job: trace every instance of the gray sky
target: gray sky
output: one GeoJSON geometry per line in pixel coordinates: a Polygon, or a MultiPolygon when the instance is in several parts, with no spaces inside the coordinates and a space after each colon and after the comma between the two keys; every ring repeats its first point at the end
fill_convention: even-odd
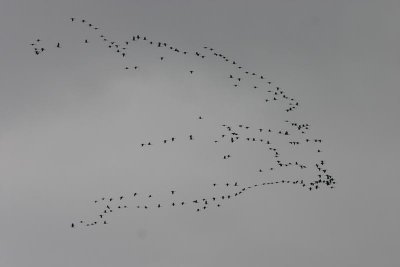
{"type": "MultiPolygon", "coordinates": [[[[235,266],[397,266],[400,262],[398,251],[400,246],[399,177],[397,168],[400,147],[398,118],[400,58],[398,50],[400,38],[400,3],[396,1],[341,0],[211,1],[177,0],[108,1],[80,0],[62,1],[26,0],[0,1],[0,266],[11,266],[235,266]],[[322,155],[310,151],[296,150],[283,139],[276,138],[276,146],[280,148],[285,159],[312,162],[322,158],[337,182],[336,188],[309,192],[297,186],[271,186],[256,190],[199,214],[189,207],[146,211],[130,208],[114,215],[107,226],[70,228],[71,221],[95,217],[97,210],[92,201],[103,196],[116,196],[136,193],[151,193],[164,204],[173,201],[169,191],[176,188],[177,198],[186,200],[214,194],[210,184],[236,181],[242,185],[271,179],[266,171],[262,176],[256,170],[274,165],[271,155],[254,145],[214,146],[211,141],[224,132],[220,124],[236,125],[241,123],[257,128],[280,128],[285,119],[311,124],[310,136],[323,139],[322,155]],[[103,45],[95,32],[82,25],[69,22],[69,17],[85,18],[112,39],[124,42],[135,33],[191,51],[202,51],[204,45],[211,46],[252,71],[262,74],[300,102],[300,108],[288,114],[278,104],[268,107],[261,103],[264,96],[244,81],[242,88],[234,88],[227,77],[233,69],[210,55],[204,60],[176,55],[139,44],[128,50],[127,58],[123,60],[103,45]],[[29,43],[39,37],[47,51],[37,57],[29,43]],[[161,145],[161,139],[177,136],[177,144],[161,145]],[[151,149],[142,149],[139,144],[149,140],[155,144],[151,149]],[[126,64],[141,66],[139,71],[123,70],[126,64]],[[223,153],[232,153],[232,160],[222,160],[223,153]],[[192,143],[187,140],[190,133],[196,137],[192,143]],[[165,56],[165,62],[160,63],[159,56],[165,56]],[[204,120],[197,120],[197,115],[204,115],[204,120]],[[61,41],[62,49],[54,48],[61,41]]],[[[282,174],[290,177],[308,175],[293,168],[282,174]]]]}

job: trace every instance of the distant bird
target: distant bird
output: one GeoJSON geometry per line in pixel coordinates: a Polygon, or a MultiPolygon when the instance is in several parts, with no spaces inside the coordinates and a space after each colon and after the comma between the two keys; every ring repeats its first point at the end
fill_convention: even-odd
{"type": "Polygon", "coordinates": [[[72,22],[76,19],[74,18],[70,18],[72,22]]]}
{"type": "Polygon", "coordinates": [[[72,222],[71,227],[74,228],[74,223],[73,224],[72,222]]]}
{"type": "Polygon", "coordinates": [[[57,48],[60,48],[61,47],[59,41],[57,44],[57,48]]]}

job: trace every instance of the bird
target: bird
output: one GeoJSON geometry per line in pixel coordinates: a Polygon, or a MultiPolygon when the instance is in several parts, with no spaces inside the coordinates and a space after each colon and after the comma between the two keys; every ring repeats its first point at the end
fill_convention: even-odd
{"type": "Polygon", "coordinates": [[[57,44],[57,48],[60,48],[61,47],[59,41],[57,44]]]}
{"type": "Polygon", "coordinates": [[[72,223],[71,226],[71,228],[74,228],[74,223],[72,223]]]}

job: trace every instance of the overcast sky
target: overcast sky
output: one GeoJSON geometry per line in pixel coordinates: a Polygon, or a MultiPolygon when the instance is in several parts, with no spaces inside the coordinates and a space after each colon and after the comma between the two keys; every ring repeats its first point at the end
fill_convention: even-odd
{"type": "Polygon", "coordinates": [[[399,137],[400,7],[399,1],[339,0],[116,0],[112,1],[96,0],[0,0],[0,266],[41,266],[239,266],[395,266],[399,264],[400,232],[398,154],[400,147],[399,137]],[[257,128],[284,128],[284,119],[312,125],[309,136],[322,139],[321,152],[297,150],[277,136],[275,141],[285,159],[311,163],[318,159],[326,161],[326,167],[338,182],[333,190],[326,188],[310,192],[297,186],[271,186],[256,190],[200,213],[189,207],[139,210],[127,199],[128,209],[112,215],[108,225],[70,228],[72,222],[94,218],[98,211],[92,200],[136,193],[154,195],[155,200],[165,205],[174,201],[169,192],[176,189],[176,199],[189,200],[226,191],[212,188],[212,183],[237,182],[244,186],[283,176],[308,178],[306,173],[294,168],[280,174],[258,173],[258,169],[274,166],[271,154],[255,145],[214,145],[213,140],[225,133],[221,124],[250,126],[249,133],[243,132],[242,138],[255,135],[257,128]],[[298,110],[286,113],[280,104],[265,106],[262,92],[250,88],[254,84],[246,81],[236,89],[227,78],[233,69],[205,51],[202,46],[210,46],[254,72],[260,73],[300,103],[298,110]],[[127,57],[123,59],[104,45],[98,37],[100,32],[121,43],[137,34],[168,43],[188,51],[203,51],[207,58],[186,57],[140,44],[128,49],[127,57]],[[99,27],[99,33],[69,21],[70,17],[83,18],[99,27]],[[47,51],[37,56],[29,44],[38,38],[47,51]],[[162,145],[162,139],[177,137],[176,144],[162,145]],[[155,145],[143,148],[139,145],[149,140],[155,145]],[[123,69],[127,66],[140,66],[138,71],[123,69]],[[232,154],[232,159],[222,160],[224,154],[232,154]],[[189,133],[195,137],[193,141],[188,140],[189,133]],[[55,48],[58,41],[63,48],[55,48]]]}

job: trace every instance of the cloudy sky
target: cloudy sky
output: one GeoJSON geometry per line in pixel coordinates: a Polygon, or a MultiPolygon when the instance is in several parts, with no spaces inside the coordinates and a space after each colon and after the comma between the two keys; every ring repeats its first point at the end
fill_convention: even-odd
{"type": "MultiPolygon", "coordinates": [[[[0,266],[305,266],[395,266],[399,265],[400,231],[398,163],[400,144],[399,108],[400,38],[399,1],[339,0],[203,0],[69,0],[0,0],[0,266]],[[334,190],[325,188],[310,192],[297,186],[269,186],[200,213],[189,207],[143,210],[131,208],[134,202],[127,200],[128,209],[112,215],[108,225],[72,228],[70,223],[95,218],[98,209],[92,201],[104,197],[151,193],[163,206],[175,201],[169,192],[176,189],[176,201],[226,194],[226,188],[211,189],[213,183],[237,182],[244,186],[271,180],[279,174],[257,173],[274,165],[272,155],[255,145],[216,145],[211,141],[225,133],[220,124],[251,126],[242,137],[255,135],[255,128],[284,128],[284,120],[311,124],[309,136],[323,139],[322,152],[295,149],[279,136],[274,139],[285,159],[311,163],[322,159],[337,182],[334,190]],[[246,80],[236,89],[226,77],[239,74],[204,50],[202,46],[210,46],[238,62],[251,72],[260,73],[301,103],[297,110],[286,114],[279,104],[267,106],[263,103],[263,94],[251,88],[253,84],[246,80]],[[137,34],[165,42],[188,51],[203,51],[207,58],[185,57],[166,50],[151,49],[143,43],[128,49],[124,60],[102,43],[95,32],[83,24],[69,22],[70,17],[83,18],[99,27],[101,32],[111,39],[122,42],[137,34]],[[35,56],[31,43],[39,37],[46,52],[35,56]],[[176,144],[162,145],[162,139],[177,137],[176,144]],[[139,145],[149,140],[155,145],[143,148],[139,145]],[[123,69],[128,66],[140,66],[138,71],[123,69]],[[232,159],[222,160],[224,154],[232,154],[232,159]],[[188,140],[189,133],[195,137],[193,141],[188,140]],[[63,48],[55,48],[58,41],[63,48]]],[[[292,168],[278,175],[307,178],[308,173],[292,168]]]]}

